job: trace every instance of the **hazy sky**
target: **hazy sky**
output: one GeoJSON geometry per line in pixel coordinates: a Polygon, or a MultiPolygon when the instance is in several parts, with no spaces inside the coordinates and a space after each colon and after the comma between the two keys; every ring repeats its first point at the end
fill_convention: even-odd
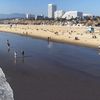
{"type": "Polygon", "coordinates": [[[57,5],[58,9],[62,9],[66,11],[71,10],[76,10],[90,13],[98,15],[100,15],[100,0],[1,0],[0,3],[0,13],[26,13],[30,12],[28,13],[39,14],[43,14],[47,15],[47,7],[48,3],[52,3],[57,5]]]}

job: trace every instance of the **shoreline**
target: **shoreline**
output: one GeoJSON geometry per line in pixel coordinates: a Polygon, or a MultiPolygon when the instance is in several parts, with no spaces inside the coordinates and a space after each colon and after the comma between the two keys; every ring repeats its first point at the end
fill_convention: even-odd
{"type": "MultiPolygon", "coordinates": [[[[26,26],[28,25],[23,25],[14,26],[11,28],[10,29],[9,25],[0,25],[0,32],[5,32],[22,35],[27,36],[34,38],[46,40],[48,40],[48,37],[50,37],[50,41],[61,43],[69,44],[79,46],[94,48],[98,48],[100,41],[97,37],[97,39],[91,39],[93,38],[85,39],[84,37],[88,37],[89,34],[85,33],[83,33],[84,32],[83,29],[86,29],[86,27],[73,27],[61,26],[51,26],[47,25],[49,26],[36,25],[32,25],[26,26]],[[59,30],[59,29],[58,30],[57,32],[56,30],[58,28],[59,28],[60,28],[60,30],[62,30],[66,28],[67,29],[68,29],[70,30],[66,32],[68,35],[68,36],[66,35],[60,34],[58,35],[54,33],[55,32],[60,33],[59,30]],[[75,34],[77,33],[81,33],[81,30],[82,29],[83,32],[82,32],[83,34],[83,38],[78,40],[73,39],[75,38],[75,36],[79,36],[80,38],[80,35],[75,34]],[[70,35],[67,33],[75,28],[77,30],[79,28],[81,29],[79,30],[78,30],[79,32],[74,33],[70,33],[73,34],[69,36],[70,35]],[[92,40],[90,42],[89,39],[92,40]],[[48,27],[47,28],[47,29],[44,28],[48,27]],[[30,31],[29,29],[30,26],[30,31]],[[53,31],[51,30],[54,29],[53,31]],[[72,36],[71,38],[69,37],[72,36]],[[21,26],[21,28],[19,27],[21,26]],[[50,29],[48,28],[50,27],[50,29]],[[55,28],[56,28],[56,29],[55,29],[53,28],[55,28]],[[42,28],[44,29],[41,29],[42,28]],[[49,32],[48,30],[49,29],[49,32]]],[[[98,34],[100,33],[95,33],[98,34]]],[[[92,35],[91,36],[92,38],[92,35]]],[[[100,36],[99,37],[100,39],[100,36]]]]}

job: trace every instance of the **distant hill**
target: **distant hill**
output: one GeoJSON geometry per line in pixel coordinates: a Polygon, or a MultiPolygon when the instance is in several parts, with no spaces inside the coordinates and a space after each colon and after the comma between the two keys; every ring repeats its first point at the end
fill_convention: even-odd
{"type": "Polygon", "coordinates": [[[13,13],[11,14],[0,14],[0,19],[4,19],[11,18],[25,18],[26,15],[24,14],[17,13],[13,13]]]}

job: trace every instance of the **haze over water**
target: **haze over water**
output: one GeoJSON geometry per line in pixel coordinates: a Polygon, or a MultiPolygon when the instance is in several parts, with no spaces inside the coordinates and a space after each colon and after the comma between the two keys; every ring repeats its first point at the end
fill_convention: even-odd
{"type": "Polygon", "coordinates": [[[67,100],[100,100],[100,56],[98,55],[99,51],[95,49],[76,46],[64,44],[49,42],[44,40],[34,39],[30,37],[21,36],[12,34],[10,33],[6,33],[2,32],[1,34],[0,32],[0,64],[6,75],[8,81],[13,89],[14,93],[15,100],[67,100]],[[9,40],[11,45],[11,47],[9,51],[8,50],[6,42],[8,40],[9,40]],[[25,57],[23,58],[21,54],[22,49],[23,50],[25,51],[25,57]],[[15,60],[14,55],[14,51],[18,52],[17,53],[17,57],[15,60]]]}

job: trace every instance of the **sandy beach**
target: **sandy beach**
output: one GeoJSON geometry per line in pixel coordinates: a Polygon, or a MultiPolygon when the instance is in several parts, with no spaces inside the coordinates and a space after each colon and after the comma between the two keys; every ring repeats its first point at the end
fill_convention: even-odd
{"type": "Polygon", "coordinates": [[[51,41],[55,41],[60,42],[73,44],[78,45],[86,46],[90,47],[94,47],[98,48],[98,47],[100,44],[100,28],[97,28],[96,26],[95,31],[96,32],[92,33],[87,32],[87,27],[85,26],[65,26],[49,25],[13,25],[11,28],[10,25],[0,25],[0,31],[9,32],[15,33],[23,35],[26,35],[38,38],[47,39],[48,39],[49,36],[51,41]],[[96,36],[96,38],[93,38],[93,36],[96,36]]]}

